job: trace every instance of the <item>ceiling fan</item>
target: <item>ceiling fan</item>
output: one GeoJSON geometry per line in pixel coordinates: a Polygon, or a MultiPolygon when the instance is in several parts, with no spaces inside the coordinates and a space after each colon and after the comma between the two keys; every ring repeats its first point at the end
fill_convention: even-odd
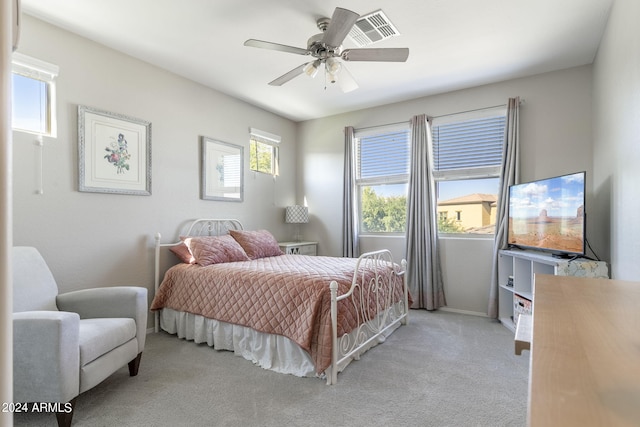
{"type": "Polygon", "coordinates": [[[316,59],[299,66],[270,82],[269,85],[280,86],[298,76],[304,73],[314,78],[323,63],[327,80],[332,83],[337,83],[345,93],[357,89],[358,85],[340,60],[349,61],[405,62],[409,54],[409,48],[390,48],[342,49],[342,43],[360,16],[356,13],[347,9],[336,7],[331,18],[320,18],[317,22],[317,26],[323,32],[309,38],[306,49],[259,40],[251,39],[245,41],[244,46],[261,48],[302,55],[309,55],[316,59]]]}

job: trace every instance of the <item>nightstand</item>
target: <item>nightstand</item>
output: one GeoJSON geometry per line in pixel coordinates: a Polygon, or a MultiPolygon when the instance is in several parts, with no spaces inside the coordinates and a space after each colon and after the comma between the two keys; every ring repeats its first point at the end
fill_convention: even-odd
{"type": "Polygon", "coordinates": [[[300,242],[279,242],[279,246],[281,250],[287,254],[311,255],[314,256],[317,254],[317,242],[302,241],[300,242]]]}

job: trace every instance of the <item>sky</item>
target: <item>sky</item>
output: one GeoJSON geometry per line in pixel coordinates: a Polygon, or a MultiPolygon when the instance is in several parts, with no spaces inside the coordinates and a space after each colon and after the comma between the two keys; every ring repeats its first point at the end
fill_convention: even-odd
{"type": "Polygon", "coordinates": [[[547,215],[551,217],[575,217],[579,207],[584,204],[584,172],[527,183],[511,187],[509,213],[511,217],[526,218],[537,217],[543,209],[547,210],[547,215]]]}
{"type": "Polygon", "coordinates": [[[46,132],[46,118],[47,96],[47,83],[42,81],[22,76],[14,73],[12,77],[13,105],[12,115],[13,127],[21,129],[44,133],[46,132]]]}

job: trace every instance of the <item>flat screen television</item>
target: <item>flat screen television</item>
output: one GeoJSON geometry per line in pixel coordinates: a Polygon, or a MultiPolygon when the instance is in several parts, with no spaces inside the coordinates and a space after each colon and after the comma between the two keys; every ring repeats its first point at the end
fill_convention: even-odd
{"type": "Polygon", "coordinates": [[[585,171],[513,185],[509,189],[508,212],[509,217],[508,226],[508,245],[514,247],[539,250],[549,252],[557,256],[564,256],[568,257],[585,254],[586,215],[585,210],[585,171]]]}

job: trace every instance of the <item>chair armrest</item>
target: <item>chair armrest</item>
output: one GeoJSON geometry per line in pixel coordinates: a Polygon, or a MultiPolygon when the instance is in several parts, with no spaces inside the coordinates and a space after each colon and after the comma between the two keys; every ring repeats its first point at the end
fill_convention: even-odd
{"type": "Polygon", "coordinates": [[[14,402],[68,402],[79,394],[79,315],[74,313],[51,311],[30,311],[13,313],[13,362],[14,402]]]}
{"type": "Polygon", "coordinates": [[[60,310],[78,313],[82,319],[95,318],[133,318],[136,323],[139,352],[143,351],[145,342],[148,310],[147,289],[142,287],[126,286],[95,288],[75,291],[57,295],[56,300],[57,305],[60,310]]]}

